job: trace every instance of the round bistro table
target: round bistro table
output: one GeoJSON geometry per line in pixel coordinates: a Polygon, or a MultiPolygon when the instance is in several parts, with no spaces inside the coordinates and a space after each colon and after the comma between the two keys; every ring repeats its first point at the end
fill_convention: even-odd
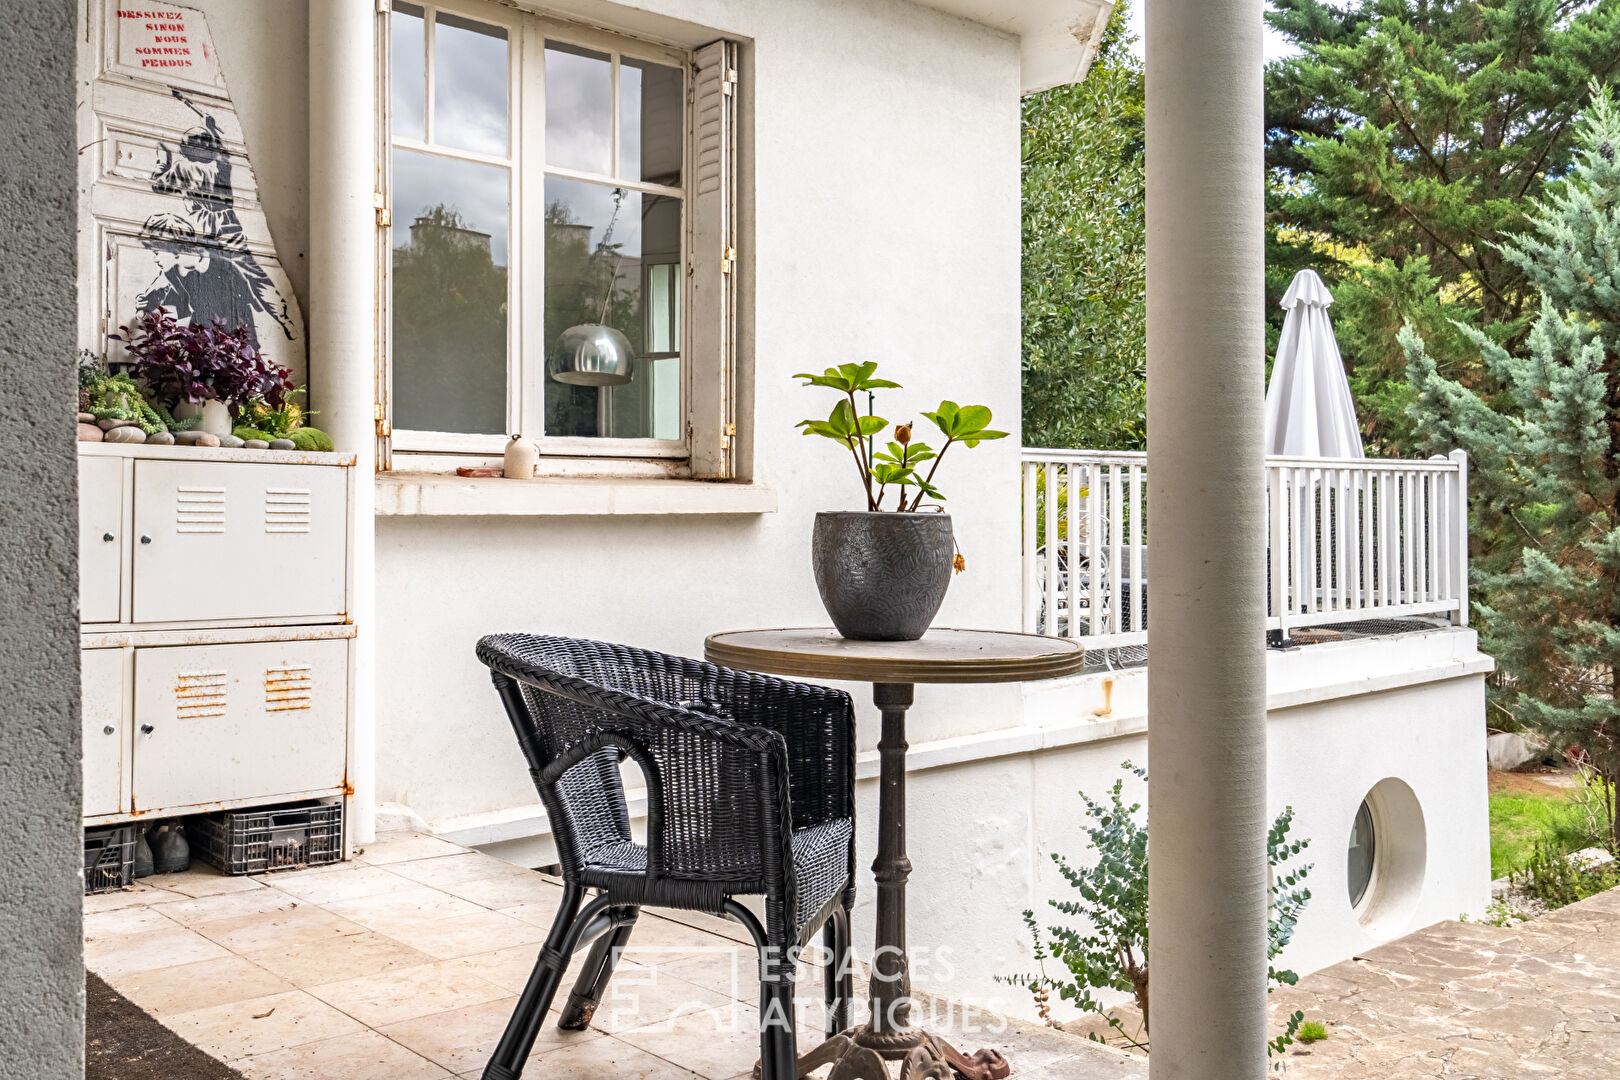
{"type": "Polygon", "coordinates": [[[1074,641],[1012,632],[935,628],[915,642],[849,641],[830,628],[744,630],[718,633],[705,639],[706,659],[721,666],[787,676],[873,683],[874,702],[881,711],[879,837],[873,869],[877,887],[877,918],[869,1019],[865,1025],[826,1040],[799,1060],[800,1076],[829,1062],[837,1062],[827,1080],[887,1080],[886,1061],[903,1060],[901,1075],[912,1080],[952,1080],[952,1070],[969,1080],[998,1080],[1009,1072],[1006,1062],[992,1049],[966,1057],[939,1037],[911,1027],[909,962],[906,951],[906,885],[912,867],[905,850],[906,716],[917,683],[993,683],[1035,681],[1078,673],[1084,665],[1084,649],[1074,641]]]}

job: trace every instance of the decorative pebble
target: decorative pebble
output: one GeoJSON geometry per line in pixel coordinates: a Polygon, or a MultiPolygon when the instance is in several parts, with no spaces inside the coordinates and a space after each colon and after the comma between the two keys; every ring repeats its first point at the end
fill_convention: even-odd
{"type": "Polygon", "coordinates": [[[174,434],[166,430],[164,430],[147,436],[146,441],[148,445],[172,445],[176,442],[174,434]]]}
{"type": "Polygon", "coordinates": [[[198,432],[193,445],[200,447],[219,447],[221,444],[220,437],[204,432],[198,432]]]}
{"type": "Polygon", "coordinates": [[[81,423],[77,424],[77,441],[88,442],[104,441],[104,433],[100,427],[92,423],[81,423]]]}
{"type": "Polygon", "coordinates": [[[270,444],[264,440],[252,439],[247,439],[243,445],[245,449],[256,450],[268,449],[270,444]]]}
{"type": "Polygon", "coordinates": [[[77,419],[79,423],[88,424],[92,425],[96,423],[96,418],[92,413],[82,412],[77,413],[77,419]]]}
{"type": "Polygon", "coordinates": [[[114,419],[109,418],[97,421],[99,427],[106,432],[120,427],[138,426],[134,420],[114,419]]]}
{"type": "Polygon", "coordinates": [[[139,426],[128,425],[111,428],[105,432],[104,441],[111,443],[127,443],[131,444],[144,443],[146,439],[146,434],[139,426]]]}
{"type": "Polygon", "coordinates": [[[244,440],[233,435],[219,436],[221,448],[241,448],[244,444],[244,440]]]}
{"type": "Polygon", "coordinates": [[[196,445],[198,442],[206,433],[200,430],[193,429],[176,433],[176,443],[180,445],[196,445]]]}
{"type": "Polygon", "coordinates": [[[294,450],[297,448],[295,443],[288,439],[276,439],[268,443],[269,449],[280,450],[294,450]]]}

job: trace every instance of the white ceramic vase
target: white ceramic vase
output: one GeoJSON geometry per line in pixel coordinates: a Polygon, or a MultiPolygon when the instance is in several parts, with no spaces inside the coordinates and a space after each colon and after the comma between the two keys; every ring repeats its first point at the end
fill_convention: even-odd
{"type": "Polygon", "coordinates": [[[201,403],[179,402],[172,413],[178,421],[200,416],[201,420],[195,429],[218,437],[231,436],[233,428],[232,419],[228,406],[224,403],[216,400],[209,400],[201,403]]]}

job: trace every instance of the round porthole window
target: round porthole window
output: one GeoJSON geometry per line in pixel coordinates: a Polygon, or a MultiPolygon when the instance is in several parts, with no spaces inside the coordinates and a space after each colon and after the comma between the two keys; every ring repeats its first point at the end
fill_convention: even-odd
{"type": "Polygon", "coordinates": [[[1348,837],[1346,886],[1350,905],[1357,921],[1372,936],[1386,940],[1409,931],[1424,887],[1427,849],[1424,814],[1416,794],[1404,781],[1390,776],[1376,783],[1361,801],[1353,817],[1348,837]]]}
{"type": "Polygon", "coordinates": [[[1360,907],[1370,888],[1376,862],[1376,835],[1372,811],[1367,801],[1363,800],[1354,818],[1348,847],[1348,885],[1350,902],[1353,908],[1360,907]]]}

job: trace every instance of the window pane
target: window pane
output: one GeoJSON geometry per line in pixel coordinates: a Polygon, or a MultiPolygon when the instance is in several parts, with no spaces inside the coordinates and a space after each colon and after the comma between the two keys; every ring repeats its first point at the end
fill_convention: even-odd
{"type": "Polygon", "coordinates": [[[621,150],[619,176],[678,187],[681,180],[683,136],[683,91],[682,72],[677,68],[629,58],[621,60],[620,127],[621,150]]]}
{"type": "Polygon", "coordinates": [[[1371,882],[1376,856],[1376,839],[1372,814],[1367,802],[1363,801],[1353,821],[1348,854],[1348,885],[1350,900],[1353,907],[1360,904],[1371,882]]]}
{"type": "Polygon", "coordinates": [[[679,272],[683,209],[680,200],[551,176],[546,179],[545,334],[548,358],[565,330],[578,325],[603,323],[623,333],[635,357],[629,384],[607,387],[568,385],[548,376],[545,385],[547,435],[680,439],[679,272]]]}
{"type": "Polygon", "coordinates": [[[393,345],[393,423],[407,430],[500,434],[506,430],[508,273],[507,268],[510,174],[506,168],[397,149],[393,153],[394,197],[392,309],[393,345]]]}
{"type": "Polygon", "coordinates": [[[420,6],[396,1],[390,23],[390,77],[393,133],[398,137],[419,140],[425,139],[425,113],[426,103],[424,11],[420,6]]]}
{"type": "Polygon", "coordinates": [[[608,55],[557,42],[546,42],[546,156],[548,164],[568,169],[604,174],[611,173],[612,129],[611,61],[608,55]]]}
{"type": "Polygon", "coordinates": [[[507,37],[505,29],[442,13],[436,15],[435,38],[434,140],[437,144],[504,157],[508,152],[508,100],[507,37]]]}

